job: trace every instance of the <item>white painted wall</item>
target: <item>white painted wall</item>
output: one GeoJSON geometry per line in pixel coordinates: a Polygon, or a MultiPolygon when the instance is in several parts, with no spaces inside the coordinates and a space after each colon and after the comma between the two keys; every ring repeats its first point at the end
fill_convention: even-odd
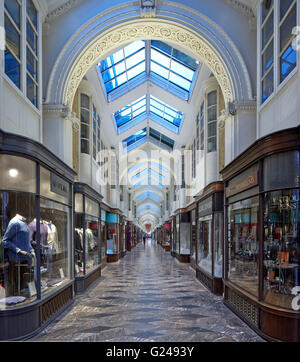
{"type": "Polygon", "coordinates": [[[41,131],[40,126],[41,117],[40,113],[24,96],[10,81],[4,74],[2,94],[1,95],[0,125],[0,128],[5,131],[28,137],[37,141],[41,141],[41,131]]]}

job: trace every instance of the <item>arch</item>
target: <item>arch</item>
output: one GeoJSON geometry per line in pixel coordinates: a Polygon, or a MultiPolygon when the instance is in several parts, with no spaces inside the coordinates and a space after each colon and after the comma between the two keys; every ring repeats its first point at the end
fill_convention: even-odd
{"type": "Polygon", "coordinates": [[[186,13],[185,19],[189,13],[194,20],[189,24],[186,20],[179,19],[182,10],[170,3],[171,8],[166,15],[153,18],[141,18],[137,15],[126,18],[126,13],[121,13],[118,20],[110,27],[102,27],[100,14],[94,17],[87,25],[83,25],[71,38],[58,56],[51,73],[47,87],[46,104],[63,104],[72,109],[73,100],[77,89],[83,77],[89,69],[116,49],[136,40],[158,40],[167,42],[188,52],[200,61],[207,65],[214,74],[221,87],[226,103],[236,100],[252,100],[253,96],[250,78],[246,65],[239,51],[227,34],[210,19],[186,7],[183,9],[186,13]]]}

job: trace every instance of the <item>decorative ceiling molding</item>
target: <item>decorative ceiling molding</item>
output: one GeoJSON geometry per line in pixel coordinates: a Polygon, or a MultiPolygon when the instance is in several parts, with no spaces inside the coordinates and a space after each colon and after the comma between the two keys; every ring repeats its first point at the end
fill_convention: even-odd
{"type": "Polygon", "coordinates": [[[45,19],[45,20],[47,23],[51,23],[53,21],[58,17],[64,14],[68,11],[81,0],[70,0],[58,7],[47,15],[45,19]]]}
{"type": "Polygon", "coordinates": [[[148,19],[146,22],[143,18],[142,23],[135,21],[122,25],[110,30],[98,37],[96,41],[84,49],[73,66],[65,85],[63,102],[71,108],[76,91],[83,77],[90,68],[102,58],[111,52],[116,48],[130,42],[138,40],[151,40],[155,39],[167,42],[175,43],[192,52],[196,58],[206,64],[213,72],[223,91],[225,102],[233,101],[234,96],[231,85],[233,83],[222,59],[215,49],[203,38],[197,33],[179,25],[165,21],[153,19],[148,19]]]}
{"type": "Polygon", "coordinates": [[[226,0],[226,2],[241,12],[241,13],[250,18],[255,18],[255,14],[251,6],[247,5],[242,2],[238,0],[226,0]]]}

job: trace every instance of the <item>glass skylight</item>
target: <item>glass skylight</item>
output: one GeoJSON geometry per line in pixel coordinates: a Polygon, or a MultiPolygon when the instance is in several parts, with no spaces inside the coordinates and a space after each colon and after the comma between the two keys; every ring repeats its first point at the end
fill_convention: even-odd
{"type": "Polygon", "coordinates": [[[136,124],[142,121],[147,117],[151,118],[154,121],[159,124],[176,133],[178,133],[180,128],[181,123],[183,119],[183,113],[170,106],[156,98],[148,94],[128,105],[119,110],[114,113],[114,117],[118,132],[119,133],[126,131],[132,124],[128,123],[134,120],[136,124]]]}
{"type": "Polygon", "coordinates": [[[197,68],[197,64],[194,59],[176,49],[173,48],[167,44],[160,41],[151,41],[151,72],[153,72],[159,76],[185,90],[190,92],[194,75],[197,68]]]}
{"type": "Polygon", "coordinates": [[[130,136],[124,140],[123,141],[123,147],[126,148],[134,144],[142,139],[147,136],[147,128],[145,128],[140,131],[137,132],[137,133],[130,136]]]}
{"type": "Polygon", "coordinates": [[[102,76],[105,90],[110,99],[114,99],[132,89],[133,86],[137,86],[146,80],[151,80],[159,86],[188,101],[193,86],[193,82],[198,65],[197,61],[186,54],[176,49],[161,41],[136,41],[119,50],[99,63],[99,70],[102,76]]]}
{"type": "Polygon", "coordinates": [[[117,128],[121,127],[123,125],[132,120],[136,117],[144,113],[146,113],[146,96],[140,98],[132,103],[124,107],[120,110],[114,113],[114,117],[115,119],[117,128]]]}
{"type": "Polygon", "coordinates": [[[184,115],[179,111],[163,102],[156,98],[152,96],[150,96],[150,113],[153,113],[166,121],[179,128],[184,115]]]}
{"type": "Polygon", "coordinates": [[[99,69],[102,75],[105,88],[107,93],[109,93],[124,84],[131,80],[146,70],[146,69],[145,41],[136,41],[123,48],[112,55],[108,57],[99,64],[99,69]]]}
{"type": "Polygon", "coordinates": [[[173,149],[175,143],[174,140],[171,139],[157,131],[152,128],[150,128],[149,131],[149,136],[155,139],[173,149]]]}
{"type": "Polygon", "coordinates": [[[136,197],[136,199],[137,202],[141,202],[148,198],[154,200],[155,202],[159,202],[160,201],[160,197],[156,194],[152,192],[145,192],[136,197]]]}

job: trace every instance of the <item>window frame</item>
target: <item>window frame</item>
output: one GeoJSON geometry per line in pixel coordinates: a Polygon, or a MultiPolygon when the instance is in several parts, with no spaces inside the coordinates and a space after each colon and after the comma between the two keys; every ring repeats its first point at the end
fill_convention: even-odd
{"type": "Polygon", "coordinates": [[[296,26],[300,24],[299,6],[300,8],[299,0],[294,0],[291,4],[280,21],[280,1],[273,1],[273,4],[269,11],[268,16],[270,15],[272,7],[274,12],[274,31],[273,58],[273,91],[264,102],[262,99],[262,60],[261,51],[262,37],[262,33],[261,31],[267,17],[262,22],[262,15],[264,3],[259,6],[258,21],[257,41],[258,47],[257,53],[258,59],[258,77],[257,86],[259,103],[258,101],[259,112],[261,112],[287,84],[294,76],[298,71],[299,63],[300,61],[299,52],[296,52],[296,65],[285,78],[281,80],[281,56],[288,47],[288,44],[291,44],[292,40],[288,43],[282,52],[280,52],[280,27],[286,18],[290,13],[294,6],[296,6],[296,26]]]}
{"type": "Polygon", "coordinates": [[[31,20],[27,12],[27,0],[15,0],[19,6],[19,10],[20,26],[17,25],[3,3],[3,17],[7,16],[8,19],[19,35],[19,51],[20,53],[19,58],[7,43],[6,48],[19,65],[19,85],[14,82],[5,70],[5,57],[4,55],[3,70],[3,74],[5,79],[32,108],[36,112],[40,115],[42,111],[41,102],[42,96],[41,92],[42,70],[40,59],[41,59],[41,35],[42,31],[41,16],[39,9],[32,0],[31,2],[36,12],[37,25],[35,26],[31,20]],[[36,38],[36,51],[33,50],[28,40],[27,23],[29,24],[36,38]],[[35,75],[34,78],[28,68],[28,62],[27,51],[31,54],[35,63],[35,75]],[[34,90],[34,102],[29,98],[28,89],[29,84],[33,84],[34,90]]]}

